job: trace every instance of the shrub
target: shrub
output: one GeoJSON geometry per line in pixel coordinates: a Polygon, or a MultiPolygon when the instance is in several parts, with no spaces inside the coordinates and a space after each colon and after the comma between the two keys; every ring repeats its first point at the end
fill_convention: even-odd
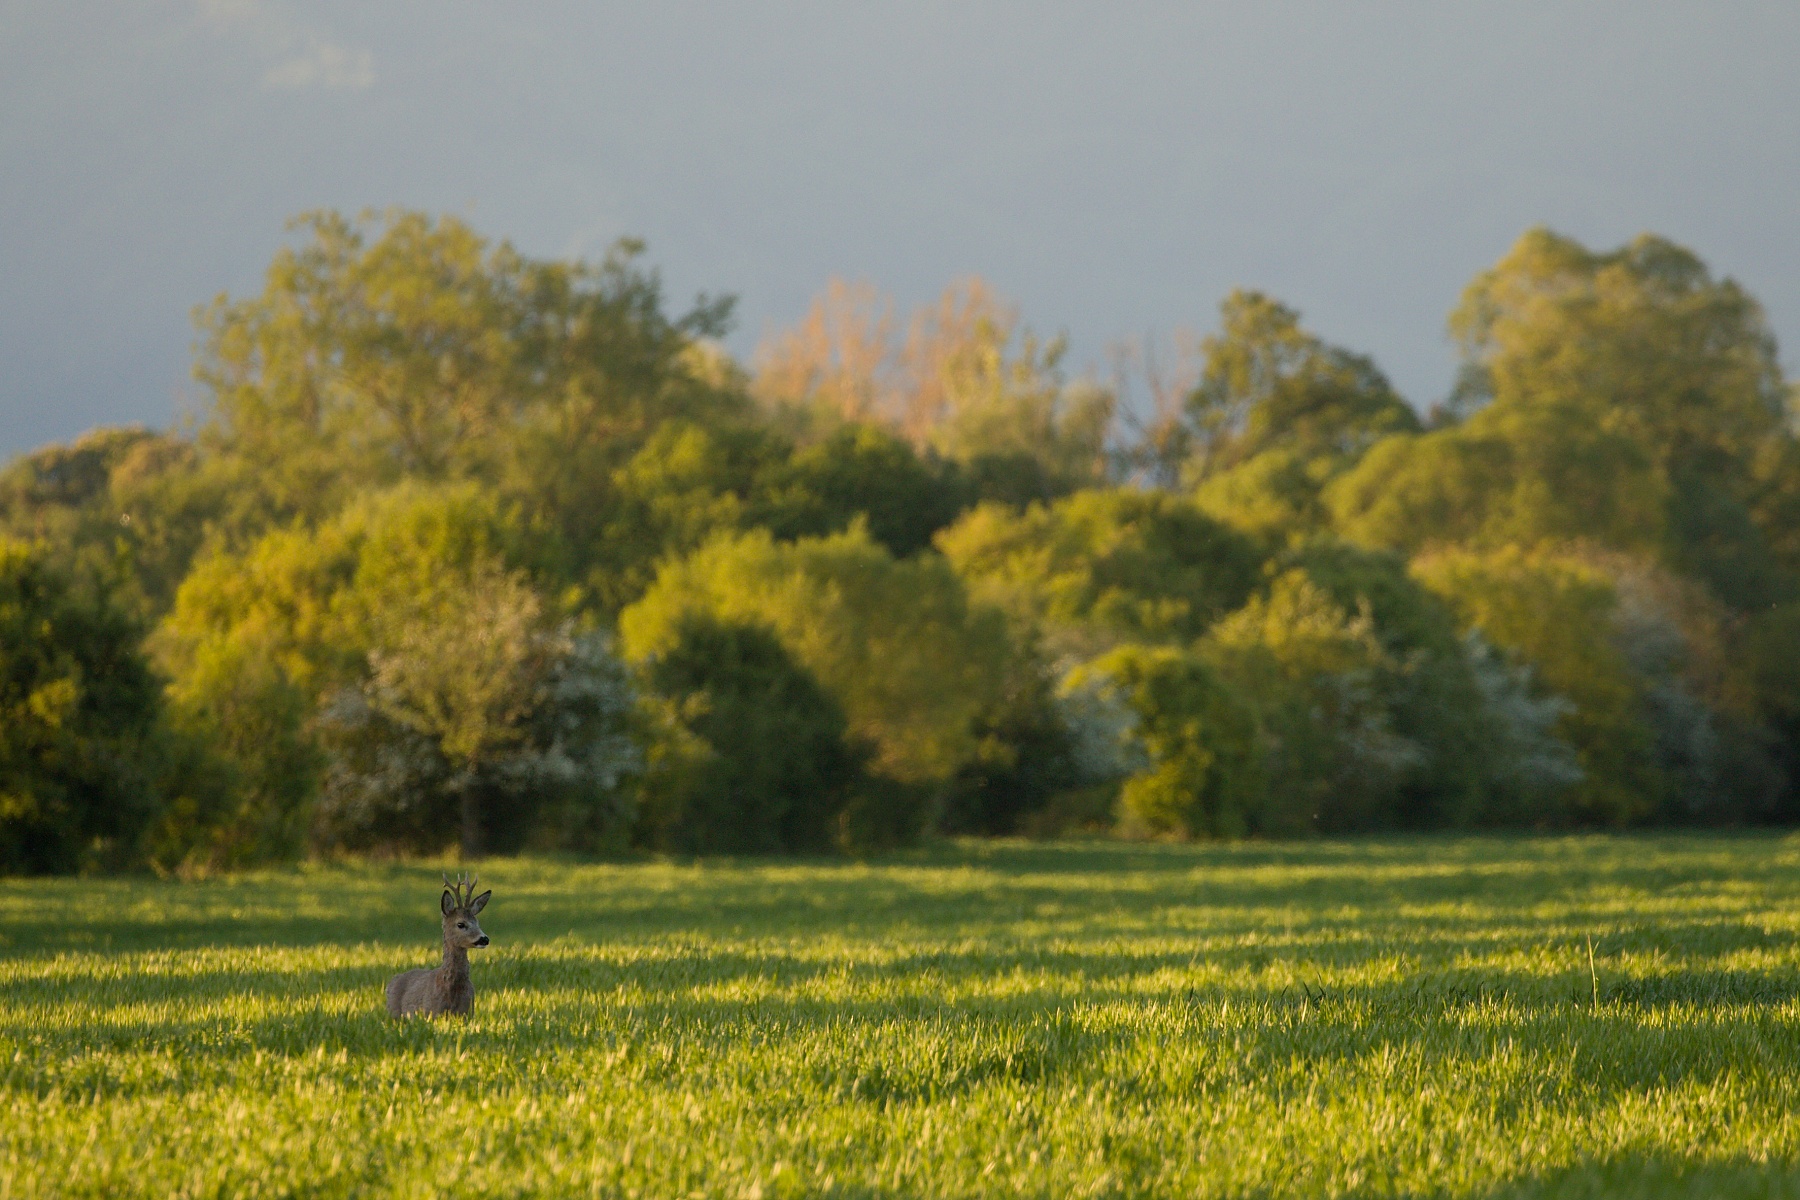
{"type": "Polygon", "coordinates": [[[13,540],[0,540],[0,872],[46,873],[123,866],[138,858],[142,838],[161,809],[160,775],[167,746],[161,721],[158,682],[139,649],[140,631],[104,598],[77,598],[68,580],[49,566],[44,549],[13,540]]]}
{"type": "Polygon", "coordinates": [[[851,736],[870,747],[870,769],[903,784],[938,790],[976,753],[975,720],[999,701],[1014,655],[999,613],[969,603],[958,578],[935,554],[897,561],[859,525],[832,537],[778,543],[764,531],[717,538],[686,559],[665,564],[649,593],[620,616],[621,640],[628,657],[639,662],[670,652],[694,617],[767,629],[842,708],[851,736]]]}
{"type": "Polygon", "coordinates": [[[515,613],[496,612],[496,602],[476,595],[468,606],[470,622],[440,621],[394,648],[375,652],[376,665],[366,683],[337,691],[317,722],[329,762],[313,821],[312,835],[318,847],[436,852],[460,837],[465,852],[511,852],[527,847],[613,852],[625,846],[635,813],[629,782],[643,764],[632,726],[636,694],[603,634],[534,627],[534,611],[511,596],[515,613]],[[470,654],[476,634],[501,647],[499,654],[470,654]]]}
{"type": "Polygon", "coordinates": [[[846,725],[841,708],[764,627],[694,616],[682,619],[668,648],[648,658],[642,671],[658,713],[638,824],[641,838],[655,848],[686,853],[756,853],[824,850],[831,846],[852,793],[861,781],[860,760],[845,743],[846,725]]]}
{"type": "Polygon", "coordinates": [[[1344,608],[1299,569],[1275,577],[1266,596],[1260,596],[1215,626],[1203,649],[1228,683],[1254,707],[1263,735],[1269,800],[1255,816],[1253,828],[1264,833],[1335,832],[1396,824],[1404,785],[1424,760],[1422,747],[1393,728],[1392,684],[1399,666],[1379,640],[1366,602],[1355,614],[1344,608]]]}
{"type": "Polygon", "coordinates": [[[1618,595],[1605,571],[1574,556],[1546,551],[1530,553],[1511,548],[1494,552],[1446,551],[1414,561],[1416,577],[1448,600],[1465,623],[1518,662],[1529,665],[1542,692],[1564,697],[1568,702],[1555,731],[1576,750],[1583,778],[1567,793],[1567,807],[1544,811],[1538,819],[1553,822],[1568,820],[1617,825],[1641,821],[1658,811],[1668,782],[1658,765],[1653,732],[1644,719],[1644,680],[1619,645],[1614,624],[1618,595]]]}
{"type": "Polygon", "coordinates": [[[1125,707],[1134,719],[1126,735],[1143,766],[1124,780],[1119,802],[1128,827],[1192,837],[1234,837],[1249,831],[1266,795],[1255,719],[1209,665],[1191,653],[1176,648],[1127,645],[1072,673],[1064,684],[1068,691],[1090,690],[1125,707]]]}
{"type": "Polygon", "coordinates": [[[1033,818],[1058,796],[1088,784],[1076,758],[1072,735],[1058,707],[1048,672],[1021,663],[1000,702],[976,718],[977,751],[957,772],[948,788],[939,826],[944,833],[1016,834],[1033,824],[1033,818]]]}

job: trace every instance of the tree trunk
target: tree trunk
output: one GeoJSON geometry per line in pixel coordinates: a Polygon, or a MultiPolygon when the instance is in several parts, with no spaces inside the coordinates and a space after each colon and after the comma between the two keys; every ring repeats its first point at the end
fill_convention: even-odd
{"type": "Polygon", "coordinates": [[[461,831],[460,847],[462,860],[475,861],[480,856],[481,848],[478,795],[474,779],[470,779],[461,790],[460,803],[461,831]]]}

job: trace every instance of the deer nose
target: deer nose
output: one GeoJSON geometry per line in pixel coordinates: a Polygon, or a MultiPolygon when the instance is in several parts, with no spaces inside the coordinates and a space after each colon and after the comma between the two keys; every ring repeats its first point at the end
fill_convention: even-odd
{"type": "Polygon", "coordinates": [[[486,947],[490,944],[490,940],[488,936],[484,934],[474,943],[477,948],[486,947]]]}

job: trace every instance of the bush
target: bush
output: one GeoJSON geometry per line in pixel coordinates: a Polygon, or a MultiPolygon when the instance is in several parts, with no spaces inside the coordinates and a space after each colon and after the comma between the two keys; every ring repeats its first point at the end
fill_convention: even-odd
{"type": "Polygon", "coordinates": [[[938,790],[976,753],[975,720],[997,704],[1016,657],[996,611],[970,604],[955,573],[935,554],[896,560],[859,525],[844,534],[780,544],[762,531],[714,540],[686,559],[665,564],[649,593],[620,616],[621,643],[629,659],[645,661],[673,650],[691,619],[754,625],[769,631],[841,707],[853,738],[871,748],[870,769],[898,782],[938,790]]]}
{"type": "Polygon", "coordinates": [[[999,835],[1018,833],[1035,824],[1034,817],[1057,797],[1085,785],[1071,736],[1058,708],[1050,681],[1042,670],[1021,668],[998,704],[976,718],[977,750],[952,778],[938,826],[942,832],[999,835]]]}
{"type": "Polygon", "coordinates": [[[1654,815],[1664,803],[1669,781],[1658,763],[1654,732],[1645,719],[1645,680],[1621,648],[1615,623],[1618,595],[1608,575],[1595,564],[1567,554],[1507,549],[1490,553],[1446,551],[1414,561],[1414,575],[1450,602],[1466,625],[1532,671],[1540,695],[1556,695],[1568,701],[1555,732],[1576,751],[1582,774],[1559,805],[1542,809],[1535,819],[1552,824],[1568,821],[1614,825],[1637,823],[1654,815]]]}
{"type": "Polygon", "coordinates": [[[49,566],[44,548],[0,539],[0,872],[48,873],[125,866],[140,857],[142,839],[161,809],[160,779],[169,747],[160,719],[160,687],[139,649],[140,630],[103,598],[77,598],[68,580],[49,566]]]}
{"type": "Polygon", "coordinates": [[[845,743],[846,727],[842,710],[765,628],[692,615],[674,631],[673,645],[649,658],[642,670],[658,714],[639,818],[639,838],[657,849],[686,853],[758,853],[825,850],[832,845],[850,798],[861,781],[860,758],[845,743]]]}
{"type": "MultiPolygon", "coordinates": [[[[416,679],[392,668],[401,655],[417,655],[435,680],[447,672],[472,673],[488,684],[499,673],[436,636],[386,653],[364,685],[338,691],[318,719],[328,764],[311,831],[316,847],[439,852],[460,838],[465,852],[515,852],[523,848],[616,851],[626,846],[635,813],[629,782],[642,766],[632,722],[636,699],[623,665],[612,655],[605,635],[528,628],[503,708],[488,707],[480,749],[471,752],[468,727],[476,718],[452,681],[435,691],[440,700],[450,697],[440,720],[430,720],[416,679]]],[[[470,609],[484,630],[495,630],[490,607],[477,602],[470,609]]],[[[433,629],[458,634],[454,622],[433,629]]]]}
{"type": "Polygon", "coordinates": [[[1268,802],[1252,815],[1252,829],[1262,833],[1341,832],[1398,824],[1404,786],[1425,760],[1423,748],[1394,728],[1392,690],[1400,666],[1378,639],[1367,603],[1353,614],[1298,568],[1275,577],[1266,596],[1259,596],[1214,627],[1203,649],[1225,680],[1252,705],[1262,732],[1268,802]]]}
{"type": "Polygon", "coordinates": [[[1126,708],[1133,718],[1127,736],[1143,766],[1124,780],[1119,802],[1128,828],[1188,837],[1238,837],[1251,829],[1266,798],[1256,720],[1208,664],[1183,649],[1129,645],[1120,648],[1070,675],[1064,686],[1071,691],[1090,689],[1126,708]]]}

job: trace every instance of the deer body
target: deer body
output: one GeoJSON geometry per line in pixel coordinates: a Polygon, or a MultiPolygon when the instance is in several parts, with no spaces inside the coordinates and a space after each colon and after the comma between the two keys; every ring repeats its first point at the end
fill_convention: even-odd
{"type": "Polygon", "coordinates": [[[443,915],[443,964],[436,968],[421,968],[405,972],[389,980],[385,990],[387,1010],[395,1018],[411,1015],[468,1015],[473,1009],[474,992],[467,951],[489,945],[490,939],[483,933],[476,918],[491,897],[491,890],[474,897],[475,879],[451,885],[447,882],[439,905],[443,915]]]}

